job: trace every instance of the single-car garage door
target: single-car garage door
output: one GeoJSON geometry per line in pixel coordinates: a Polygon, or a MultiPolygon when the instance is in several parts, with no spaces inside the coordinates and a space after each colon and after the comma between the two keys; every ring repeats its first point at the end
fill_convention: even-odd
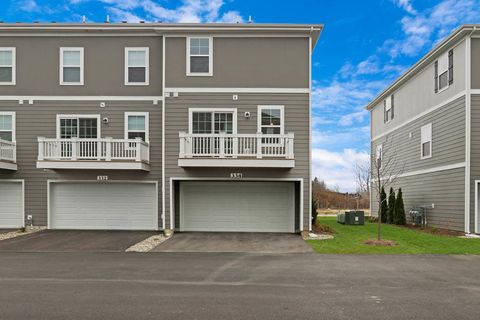
{"type": "Polygon", "coordinates": [[[116,183],[56,182],[50,184],[49,225],[50,229],[83,229],[114,230],[156,230],[158,226],[157,193],[156,183],[116,183]]]}
{"type": "Polygon", "coordinates": [[[18,181],[0,181],[0,228],[19,228],[24,226],[23,205],[23,183],[18,181]]]}
{"type": "Polygon", "coordinates": [[[204,181],[181,181],[180,186],[180,231],[259,232],[294,232],[295,206],[294,183],[290,182],[226,182],[204,181]]]}

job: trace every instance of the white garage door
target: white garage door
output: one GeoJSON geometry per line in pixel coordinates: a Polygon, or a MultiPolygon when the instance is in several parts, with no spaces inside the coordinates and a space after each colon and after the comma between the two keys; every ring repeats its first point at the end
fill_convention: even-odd
{"type": "Polygon", "coordinates": [[[213,231],[246,232],[294,232],[295,211],[294,206],[294,184],[290,182],[212,182],[186,181],[180,183],[180,231],[213,231]]]}
{"type": "Polygon", "coordinates": [[[10,182],[0,181],[0,228],[19,228],[24,226],[23,205],[23,187],[22,182],[10,182]]]}
{"type": "Polygon", "coordinates": [[[49,228],[54,229],[88,229],[111,230],[156,230],[158,225],[157,200],[156,184],[150,183],[95,183],[63,182],[50,184],[50,217],[49,228]]]}

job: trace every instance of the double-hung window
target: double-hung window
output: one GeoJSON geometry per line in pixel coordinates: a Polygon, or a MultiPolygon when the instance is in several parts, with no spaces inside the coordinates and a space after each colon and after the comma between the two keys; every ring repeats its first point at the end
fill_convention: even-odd
{"type": "Polygon", "coordinates": [[[388,98],[384,100],[384,123],[388,123],[389,122],[393,119],[395,114],[394,111],[394,95],[392,94],[391,96],[387,97],[388,98]]]}
{"type": "Polygon", "coordinates": [[[258,106],[258,132],[265,134],[284,134],[284,106],[258,106]]]}
{"type": "Polygon", "coordinates": [[[433,157],[432,156],[432,125],[431,123],[421,127],[421,159],[425,159],[433,157]]]}
{"type": "Polygon", "coordinates": [[[65,48],[60,48],[60,85],[84,85],[84,48],[67,48],[63,47],[65,48]]]}
{"type": "Polygon", "coordinates": [[[441,55],[439,59],[435,61],[434,66],[434,78],[435,84],[434,82],[435,93],[441,92],[449,87],[453,82],[453,49],[441,55]]]}
{"type": "Polygon", "coordinates": [[[187,37],[187,59],[186,63],[187,67],[187,76],[213,76],[213,63],[212,59],[213,45],[213,37],[187,37]]]}
{"type": "Polygon", "coordinates": [[[15,141],[15,112],[0,112],[0,140],[11,141],[15,141]]]}
{"type": "Polygon", "coordinates": [[[149,141],[149,112],[126,112],[125,115],[125,139],[133,139],[140,138],[144,141],[149,141]]]}
{"type": "Polygon", "coordinates": [[[131,47],[129,48],[125,48],[125,85],[149,85],[149,47],[131,47]]]}
{"type": "Polygon", "coordinates": [[[0,85],[16,85],[16,48],[0,48],[0,85]]]}

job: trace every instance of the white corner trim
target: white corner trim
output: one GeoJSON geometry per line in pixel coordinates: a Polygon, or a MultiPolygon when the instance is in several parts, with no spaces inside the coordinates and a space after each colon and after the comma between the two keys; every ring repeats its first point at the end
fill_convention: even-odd
{"type": "MultiPolygon", "coordinates": [[[[313,131],[312,124],[312,55],[313,51],[312,38],[313,37],[309,36],[309,93],[309,137],[308,135],[309,140],[308,145],[309,151],[309,185],[308,183],[309,189],[309,208],[311,207],[312,201],[312,179],[313,181],[312,172],[313,172],[312,167],[312,129],[313,131]]],[[[309,216],[309,231],[312,231],[312,218],[310,213],[309,216]]],[[[299,230],[303,231],[303,225],[301,225],[299,230]]],[[[303,198],[303,190],[302,194],[301,198],[303,198]]],[[[303,219],[302,222],[303,224],[303,219]]]]}
{"type": "Polygon", "coordinates": [[[149,47],[125,47],[124,76],[124,84],[127,86],[148,86],[149,84],[149,47]],[[128,77],[129,62],[128,61],[130,51],[143,51],[145,54],[145,65],[143,66],[145,69],[145,81],[143,82],[129,82],[128,77]]]}
{"type": "Polygon", "coordinates": [[[213,76],[213,37],[211,36],[187,36],[186,39],[186,76],[191,77],[189,76],[209,77],[213,76]],[[208,56],[209,60],[209,72],[203,73],[198,73],[194,72],[192,73],[190,69],[190,60],[191,54],[190,47],[190,43],[192,39],[208,39],[209,41],[209,54],[207,55],[200,55],[202,54],[194,55],[192,56],[196,56],[204,56],[202,57],[208,56]]]}
{"type": "MultiPolygon", "coordinates": [[[[162,180],[162,215],[161,213],[162,221],[162,227],[165,231],[166,227],[166,214],[165,216],[166,208],[166,201],[165,197],[166,193],[165,168],[165,101],[166,100],[162,99],[162,117],[161,115],[162,121],[161,135],[162,147],[161,145],[162,151],[162,176],[161,174],[162,180]]],[[[162,94],[165,94],[165,84],[166,76],[165,72],[166,64],[166,59],[165,55],[166,51],[166,41],[165,37],[162,37],[162,94]]],[[[171,203],[170,206],[170,211],[172,211],[171,208],[171,203]]],[[[171,184],[170,187],[170,194],[171,192],[171,184]]],[[[170,224],[173,222],[170,220],[170,224]]],[[[172,230],[175,228],[171,228],[172,230]]]]}
{"type": "Polygon", "coordinates": [[[12,60],[11,65],[3,65],[0,67],[11,67],[12,69],[12,77],[11,81],[7,82],[0,82],[0,86],[4,86],[4,85],[8,86],[12,85],[16,85],[16,48],[14,47],[0,47],[0,51],[10,51],[12,55],[12,60]]]}
{"type": "Polygon", "coordinates": [[[124,115],[124,138],[128,140],[128,135],[129,131],[128,126],[128,120],[129,116],[141,116],[145,117],[145,142],[149,143],[149,112],[125,112],[124,115]]]}
{"type": "Polygon", "coordinates": [[[474,230],[477,235],[480,231],[479,222],[479,205],[478,201],[479,197],[479,188],[480,180],[475,180],[475,228],[474,230]]]}
{"type": "Polygon", "coordinates": [[[371,141],[374,141],[387,135],[414,121],[449,104],[454,101],[466,95],[466,90],[460,92],[454,96],[420,113],[406,121],[378,135],[371,138],[371,141]]]}
{"type": "Polygon", "coordinates": [[[65,86],[83,86],[84,84],[84,48],[82,47],[60,47],[59,66],[59,73],[60,85],[65,86]],[[63,76],[64,76],[63,71],[64,67],[75,67],[80,69],[80,81],[78,82],[65,82],[63,76]],[[78,51],[80,54],[80,60],[79,65],[65,65],[64,60],[64,52],[66,51],[78,51]]]}
{"type": "MultiPolygon", "coordinates": [[[[465,233],[470,233],[470,206],[471,198],[470,200],[471,180],[471,34],[466,37],[465,54],[465,60],[466,58],[465,66],[466,70],[465,71],[466,99],[465,106],[466,104],[465,121],[465,158],[466,162],[465,175],[465,233]]],[[[477,227],[475,224],[475,228],[477,227]]]]}
{"type": "Polygon", "coordinates": [[[174,92],[183,93],[273,93],[296,94],[310,94],[309,88],[274,88],[276,87],[268,88],[258,88],[236,87],[166,87],[165,90],[166,93],[174,92]]]}
{"type": "Polygon", "coordinates": [[[111,161],[108,162],[104,161],[71,161],[66,160],[62,161],[36,161],[36,168],[47,169],[61,169],[84,170],[91,170],[95,169],[102,170],[135,170],[150,171],[150,165],[146,163],[142,162],[137,162],[133,161],[129,162],[111,161]]]}
{"type": "Polygon", "coordinates": [[[30,95],[20,96],[0,95],[0,101],[27,101],[31,102],[31,104],[35,101],[100,101],[98,102],[105,101],[151,101],[155,104],[159,101],[163,101],[163,96],[28,96],[30,95]]]}

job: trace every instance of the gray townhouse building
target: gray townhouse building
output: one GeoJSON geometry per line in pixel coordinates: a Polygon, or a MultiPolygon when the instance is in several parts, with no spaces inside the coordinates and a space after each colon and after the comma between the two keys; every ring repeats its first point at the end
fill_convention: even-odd
{"type": "Polygon", "coordinates": [[[15,228],[32,225],[58,229],[145,230],[282,232],[292,233],[311,229],[311,55],[322,29],[321,25],[255,24],[165,24],[161,23],[49,24],[18,24],[0,24],[0,228],[15,228]]]}
{"type": "MultiPolygon", "coordinates": [[[[371,123],[371,143],[372,169],[378,158],[394,158],[394,160],[382,159],[383,163],[387,162],[391,164],[391,169],[385,168],[385,175],[391,178],[394,189],[402,188],[406,210],[421,206],[427,208],[427,222],[429,226],[451,229],[471,233],[480,233],[479,193],[480,185],[480,25],[463,25],[441,42],[371,102],[366,108],[370,111],[371,123]]],[[[372,194],[371,208],[373,213],[379,212],[376,196],[372,194]]]]}

